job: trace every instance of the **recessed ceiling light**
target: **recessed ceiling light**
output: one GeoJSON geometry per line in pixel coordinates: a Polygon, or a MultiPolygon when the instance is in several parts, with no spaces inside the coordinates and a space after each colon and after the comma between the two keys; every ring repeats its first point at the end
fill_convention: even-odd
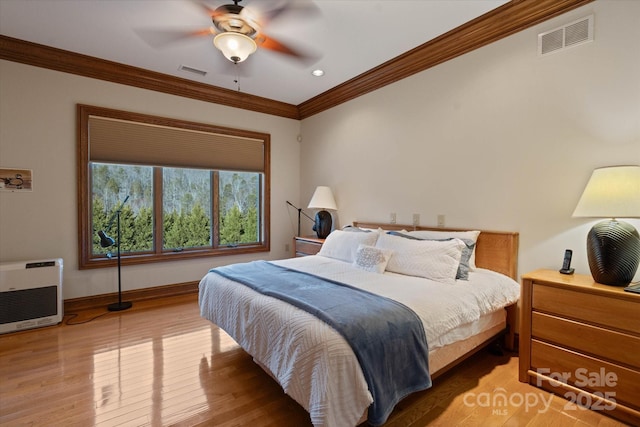
{"type": "Polygon", "coordinates": [[[324,75],[324,71],[320,69],[315,69],[317,70],[313,70],[311,73],[313,76],[320,77],[324,75]]]}

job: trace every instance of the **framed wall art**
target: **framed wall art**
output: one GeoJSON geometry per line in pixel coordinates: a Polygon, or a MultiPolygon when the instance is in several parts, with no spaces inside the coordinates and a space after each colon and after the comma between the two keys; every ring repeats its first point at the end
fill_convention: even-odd
{"type": "Polygon", "coordinates": [[[0,167],[0,191],[7,192],[19,192],[32,191],[32,170],[28,169],[6,168],[0,167]]]}

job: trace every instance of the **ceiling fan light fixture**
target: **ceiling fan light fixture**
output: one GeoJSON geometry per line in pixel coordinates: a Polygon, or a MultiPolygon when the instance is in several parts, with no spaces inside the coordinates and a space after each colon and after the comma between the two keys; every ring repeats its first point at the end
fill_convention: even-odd
{"type": "Polygon", "coordinates": [[[223,32],[216,35],[213,41],[214,46],[221,51],[226,58],[235,63],[238,63],[243,61],[249,56],[256,51],[257,45],[253,39],[241,33],[229,31],[231,32],[223,32]]]}

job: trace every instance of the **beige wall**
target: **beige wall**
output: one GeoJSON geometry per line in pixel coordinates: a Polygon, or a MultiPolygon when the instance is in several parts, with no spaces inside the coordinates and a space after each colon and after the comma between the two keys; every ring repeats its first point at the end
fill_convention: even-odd
{"type": "MultiPolygon", "coordinates": [[[[0,166],[33,169],[35,190],[30,193],[0,193],[0,262],[58,257],[64,258],[64,295],[66,299],[116,291],[116,269],[77,270],[75,104],[82,103],[266,132],[272,135],[272,252],[264,257],[273,259],[291,256],[285,249],[296,230],[296,211],[286,206],[286,200],[305,208],[316,185],[331,185],[337,200],[339,226],[357,219],[384,221],[395,211],[399,223],[411,223],[413,213],[421,214],[421,224],[435,225],[437,214],[445,214],[448,226],[520,231],[520,273],[537,268],[559,268],[564,248],[573,248],[576,271],[588,274],[584,238],[595,221],[570,217],[591,171],[598,166],[640,163],[640,2],[615,0],[597,2],[322,113],[302,122],[249,112],[0,60],[0,166]],[[537,34],[594,12],[596,41],[545,57],[536,56],[537,34]],[[302,126],[303,142],[296,140],[302,126]]],[[[198,280],[211,266],[253,259],[260,256],[238,256],[123,267],[123,290],[198,280]]],[[[640,230],[640,220],[630,220],[636,227],[640,230]]],[[[310,222],[302,219],[310,235],[310,222]]]]}
{"type": "MultiPolygon", "coordinates": [[[[391,212],[397,213],[397,223],[412,223],[412,214],[420,213],[422,225],[436,225],[438,213],[446,215],[446,226],[520,231],[520,274],[539,268],[560,269],[565,248],[573,248],[576,271],[589,274],[586,258],[586,234],[596,220],[570,217],[594,167],[640,163],[640,2],[613,0],[594,3],[302,121],[301,200],[309,200],[316,185],[331,185],[337,200],[340,226],[356,220],[388,221],[391,212]],[[537,55],[537,35],[591,14],[595,15],[595,41],[543,57],[537,55]]],[[[629,220],[640,230],[640,220],[629,220]]]]}
{"type": "Polygon", "coordinates": [[[260,114],[62,73],[0,60],[0,166],[33,170],[33,193],[0,193],[0,258],[2,262],[60,257],[64,260],[64,299],[115,292],[117,288],[116,268],[78,271],[76,172],[76,104],[80,103],[271,133],[272,152],[271,225],[271,250],[270,254],[223,257],[123,267],[123,290],[142,288],[198,280],[213,266],[258,258],[282,258],[291,255],[284,250],[297,230],[296,218],[290,218],[285,200],[296,203],[299,192],[299,144],[296,139],[300,129],[300,121],[260,114]]]}

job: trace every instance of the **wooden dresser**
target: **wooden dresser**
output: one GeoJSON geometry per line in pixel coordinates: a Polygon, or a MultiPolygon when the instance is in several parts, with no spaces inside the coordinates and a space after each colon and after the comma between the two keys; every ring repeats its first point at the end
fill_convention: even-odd
{"type": "Polygon", "coordinates": [[[565,410],[581,410],[577,405],[587,406],[634,425],[640,425],[640,294],[627,293],[621,288],[595,283],[590,275],[564,275],[552,270],[538,270],[523,276],[521,305],[519,379],[562,396],[568,400],[565,410]]]}
{"type": "Polygon", "coordinates": [[[294,237],[293,242],[294,252],[294,256],[297,257],[312,255],[317,254],[320,250],[325,239],[321,239],[316,237],[309,236],[307,237],[294,237]]]}

